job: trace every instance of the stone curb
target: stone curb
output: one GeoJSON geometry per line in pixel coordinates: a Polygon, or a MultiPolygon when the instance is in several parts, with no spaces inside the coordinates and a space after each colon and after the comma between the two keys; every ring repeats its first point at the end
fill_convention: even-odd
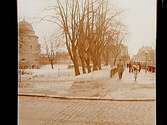
{"type": "Polygon", "coordinates": [[[24,96],[39,97],[45,97],[54,98],[61,99],[76,100],[95,100],[110,101],[156,101],[156,99],[152,98],[130,98],[132,99],[128,98],[106,98],[102,97],[104,98],[96,97],[79,97],[65,96],[59,96],[46,94],[32,93],[19,93],[18,96],[24,96]]]}

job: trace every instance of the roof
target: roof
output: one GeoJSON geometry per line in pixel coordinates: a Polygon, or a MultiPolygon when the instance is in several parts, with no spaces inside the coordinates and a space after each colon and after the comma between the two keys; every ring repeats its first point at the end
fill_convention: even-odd
{"type": "Polygon", "coordinates": [[[35,33],[32,26],[29,22],[25,21],[25,19],[23,19],[23,20],[19,22],[19,32],[23,33],[27,32],[26,33],[28,32],[33,33],[35,33]]]}

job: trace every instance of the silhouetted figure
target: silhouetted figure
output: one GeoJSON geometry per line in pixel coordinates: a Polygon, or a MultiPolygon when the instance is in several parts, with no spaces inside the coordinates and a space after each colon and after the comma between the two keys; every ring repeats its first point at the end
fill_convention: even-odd
{"type": "Polygon", "coordinates": [[[134,80],[136,81],[137,79],[137,75],[139,71],[139,65],[135,65],[137,64],[133,65],[134,80]]]}
{"type": "Polygon", "coordinates": [[[132,65],[133,64],[129,63],[129,73],[133,72],[132,71],[132,65]]]}
{"type": "Polygon", "coordinates": [[[122,78],[122,77],[124,70],[124,66],[121,60],[120,59],[118,65],[117,63],[117,68],[118,74],[120,81],[122,78]]]}
{"type": "Polygon", "coordinates": [[[141,70],[141,64],[139,62],[138,66],[139,64],[139,73],[141,70]]]}

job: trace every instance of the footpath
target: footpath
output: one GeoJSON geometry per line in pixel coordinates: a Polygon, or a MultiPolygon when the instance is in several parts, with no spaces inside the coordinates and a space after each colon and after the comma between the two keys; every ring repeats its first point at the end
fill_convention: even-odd
{"type": "Polygon", "coordinates": [[[18,91],[18,95],[21,96],[28,96],[47,97],[65,99],[73,99],[94,100],[99,100],[126,101],[155,101],[156,99],[156,92],[155,73],[152,73],[141,71],[138,75],[137,81],[134,81],[133,74],[128,72],[126,69],[124,73],[122,80],[118,80],[118,78],[117,74],[112,78],[108,77],[110,72],[108,68],[101,73],[107,78],[99,79],[90,79],[86,79],[68,80],[64,81],[58,80],[52,78],[52,80],[49,79],[44,81],[40,80],[40,78],[35,78],[30,80],[24,81],[20,84],[25,84],[25,86],[19,87],[18,91]]]}

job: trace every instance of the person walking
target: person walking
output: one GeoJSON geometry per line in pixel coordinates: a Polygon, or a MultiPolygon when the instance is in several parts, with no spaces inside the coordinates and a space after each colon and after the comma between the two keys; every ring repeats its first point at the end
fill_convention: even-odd
{"type": "Polygon", "coordinates": [[[137,77],[139,70],[139,65],[135,65],[137,64],[133,65],[133,70],[134,76],[134,80],[137,81],[137,77]]]}
{"type": "Polygon", "coordinates": [[[132,71],[132,65],[133,64],[129,63],[129,73],[133,72],[132,71]]]}
{"type": "Polygon", "coordinates": [[[139,73],[141,70],[141,66],[140,61],[138,65],[139,65],[139,73]]]}
{"type": "Polygon", "coordinates": [[[124,66],[120,58],[118,65],[117,63],[117,68],[118,74],[120,81],[122,78],[122,77],[124,70],[124,66]]]}

